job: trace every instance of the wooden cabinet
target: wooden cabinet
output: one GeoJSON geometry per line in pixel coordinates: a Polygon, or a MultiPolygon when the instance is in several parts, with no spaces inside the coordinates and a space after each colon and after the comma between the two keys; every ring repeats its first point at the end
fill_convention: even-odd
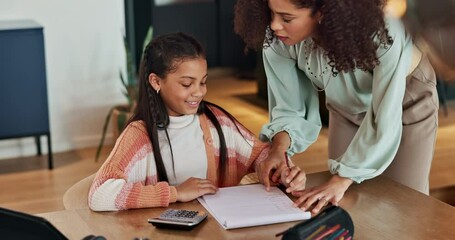
{"type": "Polygon", "coordinates": [[[43,27],[31,20],[11,20],[9,21],[0,21],[0,139],[28,137],[34,137],[36,141],[38,154],[41,155],[40,136],[45,135],[48,141],[48,163],[49,169],[53,169],[48,109],[44,46],[43,27]]]}

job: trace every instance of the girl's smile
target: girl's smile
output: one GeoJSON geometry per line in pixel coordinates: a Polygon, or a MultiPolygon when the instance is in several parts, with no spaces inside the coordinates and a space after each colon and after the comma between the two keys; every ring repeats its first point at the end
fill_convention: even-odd
{"type": "Polygon", "coordinates": [[[175,70],[167,74],[166,78],[161,78],[154,74],[150,74],[149,80],[155,90],[159,89],[159,93],[167,109],[169,116],[179,116],[183,115],[196,114],[200,103],[206,94],[207,90],[206,86],[207,78],[207,61],[203,58],[194,58],[190,59],[185,59],[175,62],[177,66],[175,70]]]}

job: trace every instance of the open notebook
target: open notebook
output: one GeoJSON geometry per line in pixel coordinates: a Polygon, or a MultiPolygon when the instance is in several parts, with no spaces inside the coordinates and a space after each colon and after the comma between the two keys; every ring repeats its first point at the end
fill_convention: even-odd
{"type": "Polygon", "coordinates": [[[284,193],[276,187],[271,187],[268,193],[262,184],[253,184],[240,186],[221,188],[215,195],[205,195],[197,199],[205,207],[224,229],[230,229],[270,224],[293,221],[309,219],[311,214],[293,206],[292,200],[284,193]]]}

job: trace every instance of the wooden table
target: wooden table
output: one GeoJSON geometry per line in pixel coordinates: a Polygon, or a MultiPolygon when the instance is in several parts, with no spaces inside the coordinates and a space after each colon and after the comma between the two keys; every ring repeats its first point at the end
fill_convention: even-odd
{"type": "MultiPolygon", "coordinates": [[[[366,181],[361,184],[351,186],[340,203],[340,206],[347,210],[353,219],[355,228],[355,239],[455,239],[455,208],[447,204],[397,183],[382,176],[366,181]]],[[[147,218],[159,215],[165,208],[146,209],[97,213],[87,209],[69,210],[37,214],[48,220],[70,239],[80,239],[91,234],[104,236],[108,239],[134,239],[135,237],[153,239],[276,239],[275,234],[289,228],[298,222],[294,222],[239,229],[225,230],[219,226],[216,220],[209,215],[208,219],[191,231],[185,231],[158,229],[147,222],[147,218]]],[[[331,175],[327,172],[308,174],[308,187],[315,186],[327,180],[331,175]]],[[[196,201],[188,203],[181,203],[171,204],[172,208],[201,210],[205,209],[196,201]]]]}

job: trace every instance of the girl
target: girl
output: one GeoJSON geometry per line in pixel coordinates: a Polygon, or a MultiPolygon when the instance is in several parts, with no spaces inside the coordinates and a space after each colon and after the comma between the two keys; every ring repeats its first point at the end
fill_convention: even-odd
{"type": "MultiPolygon", "coordinates": [[[[228,113],[218,106],[203,100],[207,90],[207,64],[203,48],[195,39],[182,33],[175,33],[158,37],[149,43],[144,52],[140,73],[140,80],[138,105],[131,120],[117,141],[114,148],[106,161],[97,173],[89,193],[89,205],[92,210],[99,211],[154,207],[165,207],[174,202],[185,202],[193,200],[205,194],[214,194],[219,186],[230,186],[237,185],[244,175],[254,171],[255,167],[268,156],[269,144],[258,141],[251,132],[239,123],[228,113]]],[[[287,180],[293,184],[289,188],[290,192],[306,178],[297,166],[286,171],[287,180]]]]}
{"type": "Polygon", "coordinates": [[[238,0],[235,10],[235,29],[249,47],[263,47],[264,64],[268,81],[271,122],[263,127],[260,137],[273,142],[268,159],[259,164],[258,175],[267,187],[271,170],[278,169],[270,179],[274,181],[282,169],[283,150],[291,154],[303,151],[317,139],[321,126],[319,112],[318,91],[325,91],[327,107],[329,111],[329,169],[334,176],[323,185],[293,194],[301,197],[294,203],[306,209],[315,204],[312,212],[316,213],[329,202],[336,205],[353,182],[359,183],[383,173],[396,181],[426,194],[429,192],[429,172],[433,156],[438,122],[438,100],[435,85],[435,74],[428,61],[413,44],[412,40],[405,30],[400,20],[384,16],[383,9],[385,0],[238,0]]]}

